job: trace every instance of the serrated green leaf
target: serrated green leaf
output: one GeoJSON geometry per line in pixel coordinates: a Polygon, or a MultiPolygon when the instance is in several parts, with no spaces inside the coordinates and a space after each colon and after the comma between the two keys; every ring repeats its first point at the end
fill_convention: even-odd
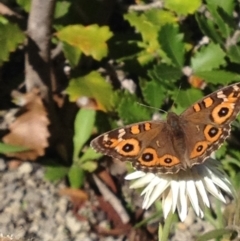
{"type": "Polygon", "coordinates": [[[178,19],[173,12],[168,11],[161,9],[151,9],[149,10],[144,12],[144,14],[146,17],[146,19],[155,25],[159,26],[160,27],[166,25],[167,23],[172,24],[177,23],[178,19]]]}
{"type": "Polygon", "coordinates": [[[107,26],[99,27],[99,26],[95,24],[84,27],[86,26],[78,25],[72,25],[62,28],[58,33],[57,31],[56,35],[60,40],[65,42],[77,48],[82,51],[85,55],[90,56],[99,61],[104,57],[106,57],[108,53],[108,49],[106,41],[112,37],[112,33],[107,26]]]}
{"type": "Polygon", "coordinates": [[[192,88],[191,89],[183,90],[179,90],[177,89],[173,92],[173,96],[174,102],[181,106],[182,108],[186,108],[193,104],[193,103],[197,101],[203,97],[203,94],[201,90],[192,88]]]}
{"type": "Polygon", "coordinates": [[[225,65],[225,54],[223,50],[221,49],[219,45],[212,43],[211,43],[207,46],[202,47],[200,51],[196,52],[195,56],[191,59],[191,66],[194,72],[194,73],[198,71],[207,71],[218,68],[222,65],[225,65]]]}
{"type": "Polygon", "coordinates": [[[66,176],[68,172],[69,168],[61,166],[50,166],[46,167],[46,168],[44,176],[47,180],[52,181],[56,181],[60,180],[66,176]]]}
{"type": "Polygon", "coordinates": [[[17,48],[20,43],[23,43],[25,36],[24,34],[19,28],[16,24],[9,23],[5,24],[0,23],[0,44],[1,48],[0,55],[0,63],[4,62],[2,61],[7,61],[11,52],[13,52],[17,48]]]}
{"type": "Polygon", "coordinates": [[[159,46],[157,40],[157,33],[160,27],[160,26],[154,24],[150,21],[148,20],[146,15],[145,14],[139,15],[138,14],[134,12],[127,13],[129,14],[124,15],[124,17],[131,25],[132,26],[136,28],[137,32],[138,32],[141,34],[143,41],[143,42],[147,43],[146,48],[148,47],[150,52],[157,49],[159,46]]]}
{"type": "Polygon", "coordinates": [[[152,78],[153,80],[157,80],[160,82],[165,81],[174,82],[178,80],[182,75],[182,71],[178,68],[164,64],[158,64],[160,65],[155,65],[153,69],[148,71],[148,76],[152,78]]]}
{"type": "Polygon", "coordinates": [[[73,165],[69,170],[68,175],[69,181],[71,188],[78,188],[82,186],[83,184],[85,175],[83,170],[77,166],[75,165],[73,165]]]}
{"type": "Polygon", "coordinates": [[[124,122],[126,124],[142,121],[151,119],[151,110],[138,104],[138,102],[135,96],[127,93],[125,93],[120,100],[119,104],[117,107],[117,111],[119,115],[119,116],[124,122]]]}
{"type": "Polygon", "coordinates": [[[160,83],[156,81],[152,81],[144,82],[142,81],[140,86],[141,86],[142,93],[144,97],[144,100],[152,107],[154,107],[159,108],[162,104],[164,100],[166,95],[166,91],[160,83]]]}
{"type": "Polygon", "coordinates": [[[73,139],[74,147],[74,155],[73,153],[74,162],[77,162],[79,154],[83,147],[83,146],[90,137],[94,126],[96,112],[95,110],[87,109],[83,109],[83,108],[79,110],[76,116],[74,124],[74,135],[73,139]]]}
{"type": "Polygon", "coordinates": [[[189,0],[165,0],[165,7],[171,10],[172,11],[176,12],[176,14],[183,14],[181,15],[193,14],[200,6],[202,2],[201,0],[193,0],[195,1],[189,0]]]}
{"type": "Polygon", "coordinates": [[[231,82],[236,81],[240,81],[240,75],[236,73],[224,71],[222,70],[214,70],[210,71],[195,71],[197,72],[193,74],[203,79],[207,82],[209,83],[218,84],[228,84],[231,82]]]}
{"type": "Polygon", "coordinates": [[[164,53],[160,50],[158,41],[157,40],[158,32],[161,27],[167,23],[175,23],[177,22],[177,18],[175,17],[173,13],[160,9],[150,9],[141,14],[139,14],[135,12],[131,12],[123,16],[128,22],[129,20],[130,25],[136,28],[137,32],[141,34],[143,42],[138,42],[139,47],[146,49],[138,58],[138,61],[142,64],[148,62],[153,59],[153,53],[159,52],[157,53],[162,57],[164,57],[164,53]]]}
{"type": "Polygon", "coordinates": [[[26,12],[30,12],[31,4],[32,0],[17,0],[17,2],[26,12]]]}
{"type": "Polygon", "coordinates": [[[227,55],[231,61],[231,62],[239,64],[240,62],[240,46],[238,45],[231,45],[228,49],[227,55]]]}
{"type": "Polygon", "coordinates": [[[0,153],[5,154],[9,153],[22,152],[30,150],[30,149],[25,147],[12,145],[8,144],[7,144],[0,142],[0,153]]]}
{"type": "Polygon", "coordinates": [[[231,29],[228,25],[228,22],[229,18],[227,18],[227,15],[224,15],[223,11],[220,12],[219,9],[219,5],[217,4],[213,4],[215,3],[211,0],[210,1],[208,0],[207,3],[208,10],[210,11],[211,15],[213,18],[213,20],[218,27],[219,28],[219,32],[226,38],[230,35],[231,31],[231,29]],[[227,19],[223,19],[224,16],[226,16],[227,19]],[[219,14],[222,13],[221,15],[219,14]]]}
{"type": "Polygon", "coordinates": [[[184,58],[184,54],[185,50],[184,49],[183,34],[179,34],[178,29],[179,28],[173,25],[167,24],[162,27],[159,33],[158,39],[162,49],[165,52],[169,59],[171,59],[173,65],[179,68],[183,68],[184,58]]]}
{"type": "Polygon", "coordinates": [[[90,160],[92,161],[93,160],[98,159],[103,155],[100,153],[96,152],[93,148],[89,147],[83,154],[79,159],[78,162],[77,160],[78,165],[83,165],[81,164],[90,160]]]}
{"type": "Polygon", "coordinates": [[[210,0],[206,1],[208,2],[215,5],[220,7],[226,11],[226,14],[227,12],[230,16],[233,13],[235,5],[236,5],[236,2],[233,0],[227,0],[229,1],[223,0],[211,0],[209,1],[210,0]]]}
{"type": "Polygon", "coordinates": [[[208,19],[201,14],[196,14],[195,16],[199,26],[202,32],[207,36],[212,39],[215,43],[224,44],[224,41],[219,32],[215,27],[215,23],[212,20],[208,19]]]}
{"type": "Polygon", "coordinates": [[[92,161],[87,161],[89,162],[85,162],[80,166],[84,169],[83,170],[90,172],[92,172],[96,170],[97,166],[98,166],[96,162],[92,161]]]}
{"type": "Polygon", "coordinates": [[[81,55],[82,51],[77,48],[64,42],[63,43],[63,51],[64,55],[69,62],[70,66],[72,67],[76,67],[78,65],[81,55]]]}
{"type": "Polygon", "coordinates": [[[55,19],[63,17],[66,13],[67,14],[71,5],[72,4],[68,1],[57,1],[56,4],[54,15],[54,17],[55,19]]]}
{"type": "Polygon", "coordinates": [[[82,77],[79,77],[75,79],[71,79],[70,83],[66,90],[66,93],[69,94],[70,101],[77,101],[78,98],[83,97],[87,97],[94,98],[96,101],[98,105],[98,109],[105,111],[111,110],[112,108],[111,104],[109,100],[111,97],[113,93],[111,84],[106,82],[104,78],[97,72],[96,71],[92,71],[91,73],[82,77]]]}

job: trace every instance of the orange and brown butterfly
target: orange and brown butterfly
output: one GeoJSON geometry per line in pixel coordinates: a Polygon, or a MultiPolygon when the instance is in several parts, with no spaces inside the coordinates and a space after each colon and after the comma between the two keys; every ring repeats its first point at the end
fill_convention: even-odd
{"type": "Polygon", "coordinates": [[[218,149],[229,135],[231,129],[230,124],[236,117],[240,110],[240,83],[236,83],[225,87],[212,93],[198,101],[185,110],[182,114],[178,115],[172,112],[169,112],[165,121],[147,121],[133,124],[107,132],[94,139],[90,145],[97,151],[123,161],[130,161],[137,170],[141,170],[145,172],[164,173],[176,173],[182,169],[184,170],[193,166],[204,162],[209,157],[211,153],[218,149]]]}

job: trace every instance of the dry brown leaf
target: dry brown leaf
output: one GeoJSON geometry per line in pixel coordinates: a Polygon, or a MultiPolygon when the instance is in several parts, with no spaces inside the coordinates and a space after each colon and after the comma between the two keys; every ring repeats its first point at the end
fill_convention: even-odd
{"type": "Polygon", "coordinates": [[[109,229],[105,229],[97,226],[97,228],[98,232],[102,234],[115,235],[125,234],[128,233],[131,228],[132,227],[130,223],[124,223],[121,219],[119,215],[111,204],[107,201],[102,196],[98,196],[98,200],[100,208],[107,214],[108,220],[112,221],[114,225],[114,228],[110,230],[109,229]],[[118,233],[115,233],[116,232],[118,233]]]}
{"type": "Polygon", "coordinates": [[[15,98],[15,102],[23,106],[24,110],[27,110],[23,114],[16,118],[14,122],[9,125],[10,133],[3,137],[3,142],[8,144],[26,147],[30,149],[29,151],[19,152],[7,154],[7,156],[18,158],[22,160],[35,160],[36,158],[45,154],[45,148],[48,147],[48,139],[49,135],[48,126],[50,122],[47,117],[47,113],[40,97],[36,89],[26,94],[22,94],[15,91],[13,94],[15,98]]]}
{"type": "Polygon", "coordinates": [[[112,192],[117,193],[117,188],[112,178],[109,173],[105,170],[104,170],[100,172],[99,171],[98,175],[101,179],[112,191],[112,192]]]}
{"type": "Polygon", "coordinates": [[[63,195],[71,197],[73,199],[77,199],[81,201],[86,201],[88,198],[88,196],[86,192],[82,190],[78,189],[68,188],[63,188],[65,189],[61,189],[59,192],[60,195],[63,195]]]}

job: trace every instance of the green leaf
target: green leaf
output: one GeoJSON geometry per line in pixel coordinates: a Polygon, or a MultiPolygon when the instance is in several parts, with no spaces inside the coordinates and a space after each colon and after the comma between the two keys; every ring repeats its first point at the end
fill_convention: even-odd
{"type": "Polygon", "coordinates": [[[98,159],[103,155],[100,153],[96,152],[93,148],[89,147],[83,154],[79,159],[77,162],[78,165],[83,165],[81,164],[90,160],[91,161],[97,159],[98,159]]]}
{"type": "Polygon", "coordinates": [[[17,2],[26,12],[30,12],[31,4],[32,1],[30,0],[17,0],[17,2]]]}
{"type": "Polygon", "coordinates": [[[84,162],[81,166],[83,170],[90,172],[91,172],[95,171],[98,165],[97,164],[95,161],[87,161],[89,162],[84,162]]]}
{"type": "Polygon", "coordinates": [[[68,173],[69,182],[71,187],[72,188],[78,188],[82,186],[83,184],[85,175],[83,170],[78,167],[79,166],[74,165],[72,166],[71,167],[68,173]]]}
{"type": "MultiPolygon", "coordinates": [[[[139,15],[135,12],[131,12],[129,13],[124,15],[124,19],[125,19],[129,22],[131,26],[135,27],[138,33],[139,32],[142,36],[143,42],[150,43],[154,41],[155,42],[157,38],[157,33],[160,28],[160,26],[158,25],[156,25],[150,21],[149,21],[148,17],[144,14],[139,15]]],[[[154,46],[158,43],[157,42],[153,44],[155,45],[154,46]]]]}
{"type": "Polygon", "coordinates": [[[206,18],[201,14],[196,14],[196,19],[201,30],[205,35],[212,39],[215,43],[224,44],[224,41],[219,32],[215,27],[215,23],[213,21],[206,18]]]}
{"type": "Polygon", "coordinates": [[[176,14],[183,14],[181,15],[193,14],[201,5],[202,1],[200,0],[193,0],[195,1],[189,0],[165,0],[165,7],[171,10],[172,11],[176,12],[176,14]]]}
{"type": "Polygon", "coordinates": [[[112,37],[112,33],[107,26],[99,27],[99,26],[95,24],[84,27],[86,26],[78,25],[70,25],[61,29],[60,31],[56,33],[57,36],[60,40],[65,42],[77,48],[82,51],[85,55],[90,56],[99,61],[103,58],[107,56],[108,52],[108,49],[106,41],[112,37]]]}
{"type": "Polygon", "coordinates": [[[152,78],[153,80],[157,80],[160,82],[164,82],[162,81],[169,82],[174,82],[178,80],[182,75],[182,71],[178,68],[164,64],[158,64],[160,65],[155,65],[153,69],[148,71],[148,76],[152,78]]]}
{"type": "Polygon", "coordinates": [[[168,11],[156,9],[152,9],[140,14],[140,15],[135,12],[131,12],[123,16],[127,20],[128,20],[131,25],[131,26],[135,27],[137,31],[141,34],[143,41],[144,42],[149,44],[147,47],[149,53],[149,50],[156,51],[157,46],[159,49],[159,43],[158,45],[157,38],[158,32],[162,26],[168,23],[174,23],[178,20],[177,19],[174,15],[174,14],[168,11]]]}
{"type": "Polygon", "coordinates": [[[118,113],[121,119],[127,124],[137,122],[151,119],[151,111],[149,108],[139,105],[137,100],[135,96],[127,93],[128,94],[124,94],[120,100],[119,104],[117,108],[118,113]]]}
{"type": "Polygon", "coordinates": [[[77,48],[64,42],[63,43],[63,52],[67,60],[68,60],[71,67],[76,67],[78,65],[81,55],[82,52],[77,48]]]}
{"type": "MultiPolygon", "coordinates": [[[[210,231],[201,236],[196,239],[196,241],[205,241],[215,239],[223,237],[225,235],[229,235],[229,237],[231,236],[233,232],[237,232],[236,231],[228,229],[223,229],[223,228],[221,229],[216,229],[212,231],[210,231]]],[[[225,240],[229,240],[231,239],[227,239],[225,240]]]]}
{"type": "Polygon", "coordinates": [[[173,25],[171,25],[167,24],[162,27],[159,33],[158,39],[162,49],[165,52],[169,59],[171,59],[173,65],[179,68],[183,68],[184,58],[184,54],[185,50],[184,49],[183,34],[179,34],[178,32],[178,28],[173,25]]]}
{"type": "Polygon", "coordinates": [[[231,62],[239,64],[240,62],[240,46],[238,45],[231,45],[228,49],[227,56],[230,58],[231,62]]]}
{"type": "Polygon", "coordinates": [[[69,168],[61,166],[50,166],[46,167],[45,175],[44,175],[47,180],[52,181],[56,181],[60,180],[66,176],[68,172],[69,168]]]}
{"type": "Polygon", "coordinates": [[[209,3],[222,8],[223,10],[224,8],[224,11],[230,15],[232,15],[233,11],[234,11],[234,7],[236,4],[237,3],[233,0],[210,0],[210,1],[208,0],[207,2],[209,5],[209,3]]]}
{"type": "Polygon", "coordinates": [[[225,55],[224,51],[221,49],[219,45],[212,43],[211,43],[207,46],[202,47],[200,51],[196,52],[195,56],[191,59],[191,66],[194,72],[194,73],[198,71],[207,71],[218,68],[226,63],[224,59],[225,55]]]}
{"type": "Polygon", "coordinates": [[[192,88],[191,89],[183,90],[182,89],[180,90],[176,89],[173,93],[174,102],[181,106],[182,108],[186,108],[193,104],[193,103],[197,101],[203,97],[203,94],[201,90],[192,88]]]}
{"type": "Polygon", "coordinates": [[[15,146],[13,145],[7,144],[0,142],[0,153],[5,154],[9,153],[22,152],[30,150],[30,148],[23,147],[19,146],[15,146]]]}
{"type": "Polygon", "coordinates": [[[70,101],[77,101],[78,98],[83,97],[87,97],[94,98],[96,101],[98,105],[98,109],[105,111],[111,110],[112,109],[111,104],[109,100],[113,94],[112,88],[111,84],[106,82],[106,81],[98,72],[94,71],[93,71],[87,75],[73,79],[71,79],[70,83],[66,90],[66,93],[69,94],[70,101]]]}
{"type": "Polygon", "coordinates": [[[146,82],[142,81],[140,86],[141,86],[143,97],[144,95],[144,99],[151,107],[155,107],[158,108],[162,105],[164,100],[166,97],[166,91],[160,83],[156,81],[150,81],[146,82]]]}
{"type": "Polygon", "coordinates": [[[95,110],[87,109],[83,109],[83,108],[79,110],[76,116],[74,124],[74,129],[75,131],[73,139],[74,147],[74,155],[73,153],[74,162],[77,162],[79,154],[83,147],[83,146],[89,138],[90,137],[94,126],[96,112],[95,110]]]}
{"type": "Polygon", "coordinates": [[[9,23],[5,24],[0,23],[0,44],[1,48],[0,55],[0,64],[4,61],[8,61],[10,53],[16,50],[16,49],[20,43],[23,43],[25,36],[24,34],[19,28],[16,24],[9,23]]]}
{"type": "Polygon", "coordinates": [[[219,7],[218,4],[213,4],[215,3],[211,0],[210,1],[208,0],[207,2],[207,6],[210,12],[212,17],[213,17],[213,20],[218,27],[219,29],[219,31],[224,38],[226,38],[230,35],[231,31],[231,29],[228,25],[229,21],[228,21],[229,19],[226,14],[223,13],[223,11],[219,11],[219,7]],[[228,18],[226,19],[222,18],[224,17],[228,18]],[[223,14],[220,14],[221,13],[223,14]]]}
{"type": "Polygon", "coordinates": [[[55,19],[60,18],[67,14],[71,5],[71,3],[67,1],[57,1],[56,4],[54,15],[54,17],[55,19]]]}
{"type": "Polygon", "coordinates": [[[214,70],[210,71],[195,71],[197,72],[193,74],[203,79],[207,82],[209,83],[218,84],[228,84],[231,82],[236,81],[240,81],[240,75],[236,73],[224,71],[222,70],[214,70]]]}

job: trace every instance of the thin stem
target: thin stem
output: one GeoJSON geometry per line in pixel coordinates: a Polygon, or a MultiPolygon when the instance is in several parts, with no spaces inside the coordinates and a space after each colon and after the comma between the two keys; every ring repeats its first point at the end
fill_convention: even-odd
{"type": "Polygon", "coordinates": [[[164,224],[163,229],[160,225],[159,227],[159,231],[158,236],[159,241],[167,241],[169,240],[169,236],[172,224],[173,224],[174,221],[175,223],[176,218],[176,214],[171,212],[170,212],[167,217],[165,221],[165,226],[164,224]]]}

